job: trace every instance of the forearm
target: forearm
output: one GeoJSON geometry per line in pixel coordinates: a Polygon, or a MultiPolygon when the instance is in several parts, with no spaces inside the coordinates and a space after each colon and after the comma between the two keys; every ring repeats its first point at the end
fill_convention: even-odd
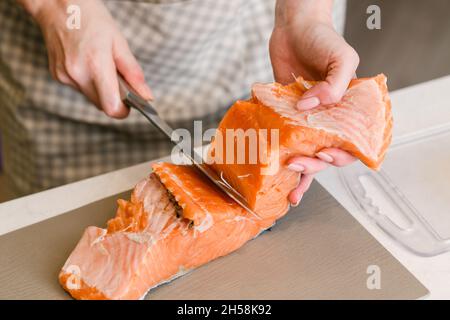
{"type": "Polygon", "coordinates": [[[275,26],[279,27],[293,22],[299,19],[310,19],[327,23],[331,23],[332,19],[332,14],[333,0],[277,0],[275,14],[275,26]]]}

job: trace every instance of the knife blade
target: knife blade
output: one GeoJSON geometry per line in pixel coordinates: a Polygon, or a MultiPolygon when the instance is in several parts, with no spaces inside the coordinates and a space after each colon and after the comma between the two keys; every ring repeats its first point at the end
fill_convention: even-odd
{"type": "MultiPolygon", "coordinates": [[[[175,145],[182,139],[158,114],[156,110],[149,102],[142,98],[133,90],[130,87],[122,77],[118,74],[120,97],[124,104],[130,108],[133,108],[140,112],[144,117],[169,138],[171,142],[175,145]]],[[[196,168],[222,191],[242,207],[249,213],[255,217],[261,219],[249,206],[245,198],[226,181],[222,175],[219,176],[208,164],[202,161],[201,163],[195,159],[203,159],[203,157],[197,152],[191,143],[191,149],[189,150],[189,154],[181,148],[182,154],[189,159],[196,168]]]]}

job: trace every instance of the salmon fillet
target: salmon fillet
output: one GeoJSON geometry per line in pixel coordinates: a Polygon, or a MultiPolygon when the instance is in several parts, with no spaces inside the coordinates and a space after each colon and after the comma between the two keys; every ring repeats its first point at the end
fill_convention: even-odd
{"type": "MultiPolygon", "coordinates": [[[[294,106],[301,96],[313,83],[299,79],[286,87],[278,84],[254,84],[250,100],[236,102],[224,117],[210,149],[208,158],[216,172],[235,188],[242,193],[261,219],[249,214],[219,190],[192,166],[157,163],[153,165],[153,173],[136,185],[129,201],[119,200],[116,216],[108,222],[106,228],[88,227],[77,245],[62,268],[58,278],[61,284],[75,299],[140,299],[152,288],[177,277],[203,264],[234,251],[269,227],[289,210],[287,195],[297,184],[300,175],[285,168],[285,162],[290,156],[298,154],[312,156],[325,147],[336,147],[346,150],[374,169],[379,168],[391,139],[392,118],[385,77],[381,75],[373,78],[353,80],[342,101],[333,105],[321,106],[311,111],[297,112],[294,106]],[[227,149],[227,142],[236,140],[234,136],[227,136],[226,129],[243,130],[278,129],[278,136],[256,134],[256,142],[265,146],[251,163],[216,161],[232,155],[234,160],[239,157],[239,148],[227,149]]],[[[253,145],[244,143],[244,157],[250,157],[253,145]]]]}
{"type": "Polygon", "coordinates": [[[273,224],[274,220],[260,220],[250,215],[228,197],[222,194],[192,166],[179,166],[167,163],[158,163],[153,166],[154,173],[137,185],[133,191],[130,201],[118,200],[119,207],[116,217],[109,221],[106,229],[91,227],[87,228],[81,239],[61,270],[59,280],[62,286],[76,299],[140,299],[152,288],[160,284],[173,279],[209,261],[232,252],[273,224]],[[186,212],[186,217],[180,212],[186,212]],[[192,186],[192,190],[185,187],[192,186]]]}
{"type": "Polygon", "coordinates": [[[335,147],[347,151],[365,163],[369,168],[378,169],[383,161],[387,149],[391,141],[392,129],[392,116],[385,75],[379,75],[375,77],[353,80],[341,101],[336,104],[320,106],[309,111],[299,112],[295,106],[304,92],[314,84],[299,78],[295,83],[285,86],[276,83],[268,84],[254,84],[252,91],[252,98],[247,101],[238,101],[228,111],[221,122],[209,153],[209,161],[217,172],[238,191],[245,197],[250,207],[262,217],[281,216],[288,208],[289,204],[287,198],[288,194],[298,183],[300,174],[287,169],[285,163],[293,155],[313,156],[324,148],[335,147]],[[266,129],[267,135],[256,135],[256,141],[252,144],[265,146],[262,153],[257,153],[256,161],[252,162],[248,158],[242,163],[238,163],[239,153],[246,155],[251,154],[249,143],[229,149],[233,136],[226,133],[228,131],[236,134],[240,130],[245,132],[266,129]],[[274,145],[272,135],[268,132],[279,132],[274,145]],[[226,161],[229,154],[232,161],[226,161]]]}

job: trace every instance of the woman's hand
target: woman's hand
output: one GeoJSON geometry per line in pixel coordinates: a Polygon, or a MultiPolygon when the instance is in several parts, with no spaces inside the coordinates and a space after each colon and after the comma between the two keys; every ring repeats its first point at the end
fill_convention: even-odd
{"type": "MultiPolygon", "coordinates": [[[[359,57],[355,51],[334,29],[332,23],[332,0],[277,0],[275,27],[270,40],[270,53],[274,74],[276,81],[286,84],[294,80],[293,75],[299,75],[309,80],[322,80],[303,95],[297,106],[300,111],[310,109],[322,104],[336,103],[341,99],[347,88],[351,79],[355,77],[355,72],[359,62],[359,57]]],[[[289,200],[294,205],[298,205],[304,193],[309,187],[315,174],[324,169],[330,164],[337,166],[343,166],[355,161],[354,157],[339,149],[330,148],[322,150],[313,158],[298,156],[288,160],[288,168],[302,174],[298,187],[290,193],[289,200]]]]}
{"type": "Polygon", "coordinates": [[[75,3],[80,6],[81,16],[81,28],[72,30],[65,26],[68,18],[67,9],[70,1],[64,0],[53,1],[43,0],[19,0],[33,16],[39,25],[43,33],[48,53],[50,71],[53,78],[80,91],[93,103],[110,117],[123,118],[127,116],[129,112],[128,108],[123,105],[120,98],[117,73],[121,74],[134,90],[146,99],[152,99],[151,89],[146,85],[143,72],[129,48],[127,41],[121,33],[107,9],[100,0],[79,0],[75,3]]]}

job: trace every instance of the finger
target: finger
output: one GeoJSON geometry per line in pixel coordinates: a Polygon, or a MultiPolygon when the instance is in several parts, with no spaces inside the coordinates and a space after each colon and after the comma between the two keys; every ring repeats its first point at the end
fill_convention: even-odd
{"type": "Polygon", "coordinates": [[[58,47],[54,52],[52,55],[52,66],[54,74],[56,80],[63,84],[70,86],[75,89],[78,90],[80,89],[74,80],[69,74],[67,70],[65,64],[66,58],[60,47],[58,47]]]}
{"type": "Polygon", "coordinates": [[[55,55],[54,55],[53,51],[49,50],[48,53],[48,62],[49,70],[51,75],[54,80],[57,80],[56,73],[55,55]]]}
{"type": "Polygon", "coordinates": [[[56,70],[55,72],[57,80],[63,84],[67,85],[77,90],[79,90],[79,87],[75,82],[70,76],[66,70],[65,67],[59,64],[56,66],[56,70]]]}
{"type": "Polygon", "coordinates": [[[48,49],[48,58],[49,70],[53,79],[63,84],[70,86],[76,90],[81,91],[79,87],[76,83],[71,77],[66,69],[65,65],[63,62],[65,59],[64,55],[56,49],[52,50],[48,49]]]}
{"type": "Polygon", "coordinates": [[[325,80],[330,86],[331,90],[330,102],[324,102],[327,103],[335,103],[341,100],[342,97],[347,89],[350,82],[354,77],[357,68],[359,63],[359,57],[355,50],[350,47],[346,51],[332,63],[330,65],[328,71],[327,76],[325,80]]]}
{"type": "Polygon", "coordinates": [[[305,174],[314,174],[327,168],[328,167],[328,163],[321,160],[321,159],[302,156],[297,156],[291,158],[287,161],[288,169],[305,174]]]}
{"type": "Polygon", "coordinates": [[[119,119],[124,118],[129,115],[129,109],[122,102],[120,98],[118,79],[116,66],[111,55],[105,53],[104,55],[98,56],[93,64],[92,77],[94,82],[94,86],[98,95],[99,103],[102,109],[108,116],[119,119]]]}
{"type": "Polygon", "coordinates": [[[299,185],[293,190],[289,193],[288,199],[293,206],[298,206],[302,198],[304,193],[308,190],[314,178],[314,175],[306,174],[308,175],[302,175],[300,181],[299,185]]]}
{"type": "Polygon", "coordinates": [[[74,59],[70,63],[68,59],[65,60],[64,68],[68,77],[74,82],[75,86],[97,109],[102,110],[99,98],[93,79],[91,75],[93,68],[91,68],[92,62],[90,61],[88,62],[84,57],[81,59],[74,59]]]}
{"type": "Polygon", "coordinates": [[[320,82],[306,92],[298,103],[296,108],[303,111],[311,109],[321,104],[331,104],[340,101],[345,92],[346,91],[351,80],[354,77],[356,69],[359,63],[359,58],[356,52],[350,47],[347,48],[344,54],[343,52],[330,63],[325,81],[320,82]]]}
{"type": "Polygon", "coordinates": [[[290,192],[290,193],[288,196],[288,200],[291,204],[294,207],[298,206],[303,196],[303,192],[302,194],[297,187],[297,188],[290,192]]]}
{"type": "Polygon", "coordinates": [[[127,82],[140,96],[146,100],[153,100],[153,94],[150,88],[145,81],[145,77],[143,71],[141,67],[132,53],[128,45],[125,40],[123,42],[119,41],[117,45],[115,45],[114,52],[114,60],[118,71],[124,78],[127,82]]]}
{"type": "Polygon", "coordinates": [[[84,82],[78,82],[78,87],[79,85],[80,90],[84,95],[98,110],[103,111],[102,107],[101,106],[98,94],[93,80],[92,79],[84,82]]]}
{"type": "Polygon", "coordinates": [[[337,148],[325,148],[316,154],[317,157],[323,161],[339,167],[348,165],[357,160],[356,159],[356,158],[350,154],[349,153],[337,148]]]}
{"type": "Polygon", "coordinates": [[[72,66],[71,73],[71,78],[75,80],[76,83],[80,90],[87,99],[98,109],[102,111],[98,94],[93,79],[90,75],[90,71],[87,71],[86,64],[83,63],[77,66],[72,66]]]}

